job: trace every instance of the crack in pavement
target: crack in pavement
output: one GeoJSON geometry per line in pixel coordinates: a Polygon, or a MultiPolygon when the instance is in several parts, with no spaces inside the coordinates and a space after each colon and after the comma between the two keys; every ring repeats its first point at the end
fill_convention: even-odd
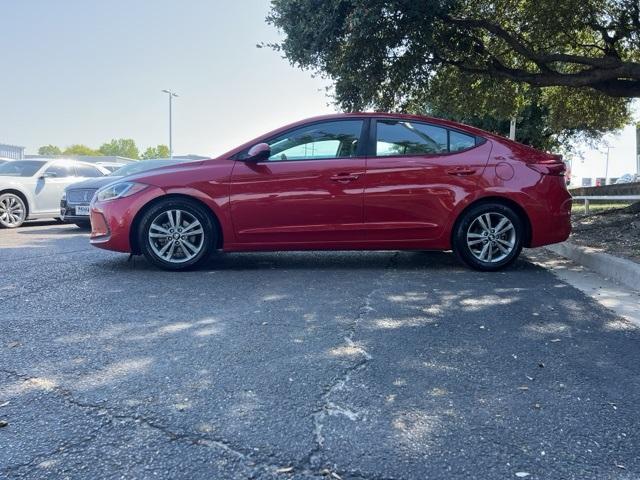
{"type": "Polygon", "coordinates": [[[395,252],[388,262],[384,272],[375,283],[374,288],[365,296],[363,304],[358,310],[358,315],[350,325],[345,341],[349,347],[359,351],[360,359],[337,376],[333,378],[331,382],[324,390],[321,396],[321,407],[312,414],[313,421],[314,447],[307,455],[303,463],[311,467],[319,467],[321,463],[320,456],[324,446],[325,438],[322,432],[326,416],[343,415],[352,420],[357,419],[358,413],[336,404],[330,400],[334,393],[343,390],[354,375],[364,369],[372,357],[364,347],[358,345],[354,340],[358,326],[369,312],[375,310],[371,306],[373,297],[382,289],[385,278],[393,271],[393,267],[397,262],[399,252],[395,252]]]}
{"type": "MultiPolygon", "coordinates": [[[[223,439],[192,433],[181,433],[144,416],[135,414],[124,413],[112,407],[100,404],[83,402],[74,397],[71,391],[60,386],[53,386],[44,390],[59,396],[65,402],[78,408],[89,410],[103,417],[100,426],[91,430],[82,439],[64,442],[53,449],[33,456],[29,461],[0,468],[0,472],[4,475],[16,474],[20,469],[35,467],[40,463],[55,456],[89,443],[99,438],[102,428],[111,424],[114,419],[130,422],[137,428],[141,425],[161,433],[171,441],[183,442],[188,445],[204,447],[223,452],[240,460],[250,472],[248,479],[255,479],[263,474],[284,475],[295,473],[318,478],[336,478],[358,480],[365,477],[356,472],[338,472],[324,468],[315,468],[293,462],[278,463],[265,461],[257,457],[253,451],[233,445],[223,439]]],[[[40,378],[23,374],[4,368],[0,368],[0,372],[12,378],[24,381],[36,381],[40,378]]],[[[390,479],[366,477],[372,480],[394,480],[390,479]]]]}
{"type": "MultiPolygon", "coordinates": [[[[137,425],[142,425],[160,432],[172,441],[183,441],[193,445],[198,445],[221,450],[238,458],[245,462],[255,463],[260,468],[267,469],[271,468],[276,469],[282,468],[281,465],[265,463],[258,464],[248,450],[242,449],[220,439],[202,435],[183,433],[176,432],[152,419],[140,415],[123,413],[112,407],[79,401],[73,395],[71,391],[59,386],[53,386],[46,390],[60,396],[68,403],[79,408],[91,410],[101,415],[109,414],[111,418],[105,417],[104,424],[111,423],[110,419],[114,419],[130,421],[137,425]]],[[[51,452],[38,455],[25,464],[11,466],[1,469],[6,472],[33,465],[37,461],[53,456],[71,447],[77,446],[95,439],[96,434],[79,442],[72,442],[72,444],[63,444],[51,452]]],[[[38,377],[33,377],[0,367],[0,372],[12,377],[26,382],[38,380],[38,377]]]]}
{"type": "MultiPolygon", "coordinates": [[[[312,413],[314,446],[302,460],[297,462],[267,461],[258,457],[253,450],[241,447],[221,439],[202,434],[177,432],[155,420],[142,415],[125,413],[118,409],[102,404],[83,402],[75,398],[71,390],[58,386],[49,387],[47,391],[57,394],[66,402],[76,407],[93,411],[104,417],[103,425],[91,431],[83,440],[63,443],[51,451],[34,456],[29,462],[4,468],[0,471],[7,473],[16,471],[22,468],[31,467],[46,459],[73,448],[77,448],[98,438],[100,430],[114,419],[131,422],[136,426],[142,425],[160,432],[170,441],[179,441],[191,445],[210,448],[235,457],[243,463],[251,473],[248,478],[253,479],[263,474],[282,475],[294,473],[319,478],[337,478],[357,480],[366,478],[372,480],[394,480],[388,477],[373,476],[354,470],[338,470],[322,464],[321,455],[325,440],[322,432],[326,416],[342,415],[352,420],[356,420],[360,414],[331,401],[331,397],[346,386],[354,375],[362,370],[372,358],[365,348],[357,344],[354,340],[359,326],[369,312],[373,311],[372,303],[374,296],[382,290],[386,278],[393,270],[399,252],[395,252],[389,260],[384,272],[376,281],[374,287],[365,297],[356,317],[347,329],[345,340],[347,347],[357,352],[360,358],[331,380],[321,395],[321,407],[312,413]]],[[[26,375],[0,367],[0,372],[23,381],[36,381],[39,377],[26,375]]]]}

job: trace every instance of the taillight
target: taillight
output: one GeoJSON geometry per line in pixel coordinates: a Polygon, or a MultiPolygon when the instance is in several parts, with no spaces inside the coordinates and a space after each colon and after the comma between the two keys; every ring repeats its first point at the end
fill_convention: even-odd
{"type": "Polygon", "coordinates": [[[566,165],[560,160],[555,158],[551,159],[538,161],[534,163],[527,163],[528,167],[544,175],[564,176],[566,169],[566,165]]]}

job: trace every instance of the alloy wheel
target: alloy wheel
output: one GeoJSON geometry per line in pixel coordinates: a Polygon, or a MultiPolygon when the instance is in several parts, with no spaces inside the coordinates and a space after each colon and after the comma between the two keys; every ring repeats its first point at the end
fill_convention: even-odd
{"type": "Polygon", "coordinates": [[[3,226],[11,228],[19,226],[24,222],[26,214],[26,209],[23,201],[17,195],[7,194],[0,197],[0,222],[3,226]]]}
{"type": "Polygon", "coordinates": [[[172,209],[161,212],[153,219],[148,230],[148,241],[152,251],[161,259],[169,263],[178,264],[191,260],[201,252],[205,244],[205,233],[201,223],[195,216],[185,210],[177,209],[172,209]]]}
{"type": "Polygon", "coordinates": [[[472,255],[477,259],[483,262],[490,263],[497,263],[503,260],[511,254],[516,246],[517,241],[516,234],[516,230],[511,220],[501,213],[491,212],[486,212],[476,217],[470,224],[466,234],[466,240],[468,248],[472,255]]]}

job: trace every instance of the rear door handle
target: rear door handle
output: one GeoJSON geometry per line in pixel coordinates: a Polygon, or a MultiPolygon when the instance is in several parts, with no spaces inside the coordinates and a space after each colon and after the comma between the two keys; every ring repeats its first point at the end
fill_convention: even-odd
{"type": "Polygon", "coordinates": [[[459,176],[465,176],[472,175],[476,173],[476,169],[472,168],[464,167],[460,167],[458,168],[453,168],[446,171],[447,174],[459,176]]]}
{"type": "Polygon", "coordinates": [[[330,177],[331,180],[337,182],[343,183],[347,183],[358,179],[359,175],[358,174],[346,173],[340,173],[330,177]]]}

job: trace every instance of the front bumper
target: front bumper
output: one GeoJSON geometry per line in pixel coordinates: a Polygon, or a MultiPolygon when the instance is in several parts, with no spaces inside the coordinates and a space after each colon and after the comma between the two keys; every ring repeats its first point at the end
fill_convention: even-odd
{"type": "Polygon", "coordinates": [[[151,201],[165,194],[164,190],[154,186],[148,186],[146,189],[128,197],[100,202],[96,201],[91,204],[90,214],[92,229],[90,236],[90,243],[99,248],[128,253],[132,253],[131,236],[132,225],[141,209],[151,201]]]}
{"type": "Polygon", "coordinates": [[[89,224],[90,220],[90,215],[76,215],[74,207],[60,207],[60,217],[63,222],[77,223],[84,222],[89,224]]]}

